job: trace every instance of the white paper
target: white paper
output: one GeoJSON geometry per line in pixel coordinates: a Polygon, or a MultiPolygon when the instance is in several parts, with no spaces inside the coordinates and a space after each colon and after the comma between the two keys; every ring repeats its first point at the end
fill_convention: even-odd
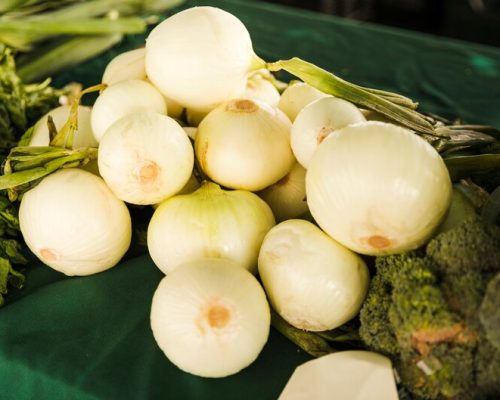
{"type": "Polygon", "coordinates": [[[278,400],[398,400],[397,390],[391,362],[388,358],[373,352],[363,351],[344,351],[330,354],[305,363],[296,368],[278,400]]]}

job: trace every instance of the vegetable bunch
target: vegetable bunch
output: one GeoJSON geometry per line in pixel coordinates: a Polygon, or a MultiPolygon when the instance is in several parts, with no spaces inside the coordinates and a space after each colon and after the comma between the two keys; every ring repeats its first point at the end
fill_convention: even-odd
{"type": "Polygon", "coordinates": [[[363,345],[357,333],[356,317],[370,292],[370,269],[373,259],[415,251],[426,245],[452,213],[453,185],[457,180],[491,173],[499,169],[498,131],[492,127],[457,125],[419,113],[413,100],[394,93],[357,86],[298,58],[267,64],[254,53],[248,31],[236,17],[215,7],[197,7],[177,13],[152,29],[145,46],[114,58],[103,73],[103,84],[91,89],[100,91],[85,125],[79,115],[79,98],[67,110],[67,122],[57,124],[49,111],[44,142],[33,147],[35,136],[26,139],[26,146],[12,148],[0,181],[0,187],[21,197],[20,226],[27,245],[44,263],[68,275],[88,275],[116,266],[130,244],[131,221],[129,210],[141,205],[155,208],[147,230],[147,247],[156,265],[166,274],[152,298],[151,325],[156,342],[169,359],[181,369],[200,376],[221,377],[236,373],[256,359],[268,337],[270,323],[313,355],[326,354],[338,345],[363,345]],[[269,72],[285,69],[301,81],[282,84],[269,72]],[[91,168],[97,165],[98,176],[82,169],[91,168]]]}

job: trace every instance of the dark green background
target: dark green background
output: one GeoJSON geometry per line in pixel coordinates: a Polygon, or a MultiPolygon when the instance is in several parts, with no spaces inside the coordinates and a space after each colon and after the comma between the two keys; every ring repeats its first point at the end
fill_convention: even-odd
{"type": "MultiPolygon", "coordinates": [[[[269,341],[256,362],[240,373],[226,379],[203,379],[183,373],[167,361],[154,342],[149,325],[149,311],[152,295],[162,275],[147,255],[137,256],[129,255],[126,261],[109,271],[89,277],[67,278],[33,260],[27,271],[27,287],[8,298],[8,305],[0,310],[0,400],[47,399],[252,399],[276,399],[295,367],[310,358],[273,330],[269,341]]],[[[219,6],[238,16],[250,30],[256,53],[268,61],[297,56],[304,58],[358,84],[400,92],[420,102],[422,111],[437,113],[449,117],[462,117],[466,122],[490,124],[500,128],[500,50],[493,48],[379,27],[251,1],[187,1],[186,7],[198,4],[219,6]]],[[[73,80],[89,85],[99,82],[105,64],[117,53],[143,44],[143,36],[127,38],[122,45],[100,58],[81,65],[57,77],[55,84],[62,85],[73,80]]]]}

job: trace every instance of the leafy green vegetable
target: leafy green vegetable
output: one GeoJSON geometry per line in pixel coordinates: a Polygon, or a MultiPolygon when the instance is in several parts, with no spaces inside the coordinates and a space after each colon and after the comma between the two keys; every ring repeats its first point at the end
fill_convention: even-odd
{"type": "MultiPolygon", "coordinates": [[[[59,104],[59,97],[66,94],[66,89],[57,89],[50,86],[50,80],[34,84],[24,84],[16,72],[16,67],[12,50],[0,43],[0,160],[3,164],[7,155],[29,129],[40,117],[59,104]]],[[[27,260],[22,252],[22,247],[18,239],[20,237],[17,205],[10,201],[5,190],[0,190],[0,305],[4,304],[4,297],[7,293],[9,286],[20,288],[24,282],[24,277],[13,265],[26,264],[27,260]]]]}
{"type": "Polygon", "coordinates": [[[59,97],[65,93],[65,90],[57,89],[50,86],[50,79],[38,84],[24,84],[16,72],[16,67],[12,51],[7,47],[0,43],[0,156],[3,157],[7,154],[11,147],[15,146],[21,137],[29,127],[33,125],[39,118],[51,109],[59,105],[59,97]]]}

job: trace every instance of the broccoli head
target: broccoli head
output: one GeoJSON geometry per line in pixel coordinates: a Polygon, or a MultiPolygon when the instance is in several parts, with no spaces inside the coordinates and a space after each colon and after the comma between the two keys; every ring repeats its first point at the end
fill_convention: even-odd
{"type": "Polygon", "coordinates": [[[499,338],[500,277],[493,279],[500,270],[500,227],[485,224],[478,216],[466,220],[462,225],[435,236],[423,249],[404,254],[376,257],[375,270],[366,299],[360,312],[360,337],[370,349],[384,354],[392,359],[404,387],[414,394],[424,399],[477,399],[500,398],[500,348],[495,347],[499,338]],[[496,351],[486,351],[487,347],[496,351]]]}

